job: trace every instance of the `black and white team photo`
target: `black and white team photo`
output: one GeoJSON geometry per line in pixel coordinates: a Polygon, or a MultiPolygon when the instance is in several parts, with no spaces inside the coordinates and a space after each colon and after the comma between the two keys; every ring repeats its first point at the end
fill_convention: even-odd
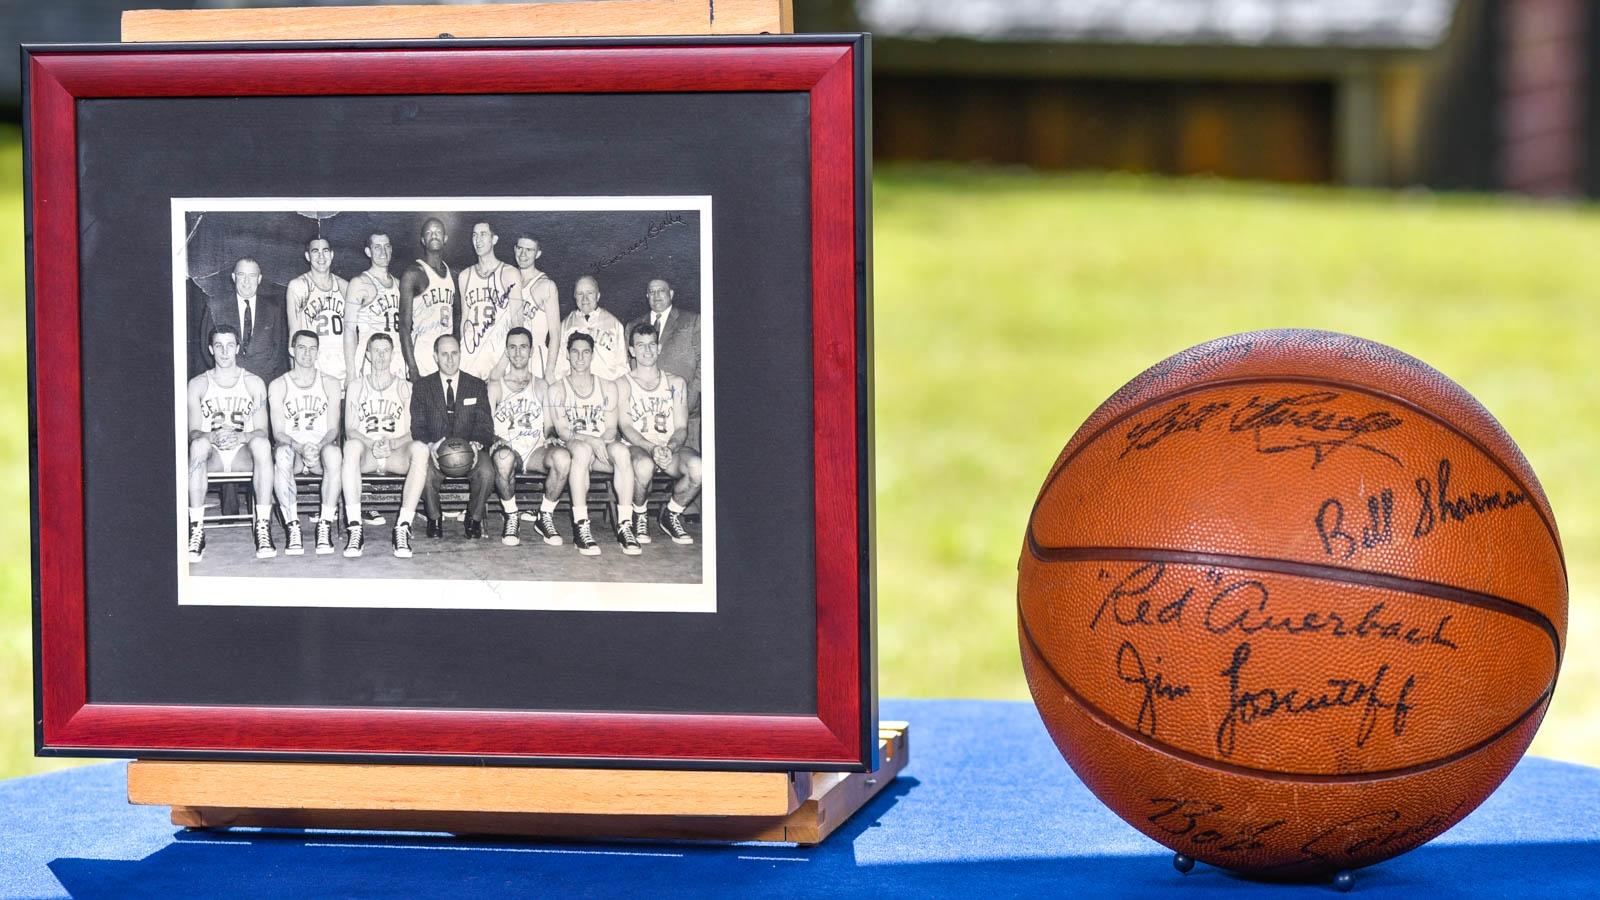
{"type": "Polygon", "coordinates": [[[473,198],[221,198],[173,200],[174,285],[181,539],[179,602],[224,605],[715,611],[715,564],[710,327],[710,200],[702,197],[473,198]]]}

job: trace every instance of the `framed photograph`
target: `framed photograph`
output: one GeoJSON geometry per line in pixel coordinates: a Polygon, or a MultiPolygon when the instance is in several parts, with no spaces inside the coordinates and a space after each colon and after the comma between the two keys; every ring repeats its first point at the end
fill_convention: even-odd
{"type": "Polygon", "coordinates": [[[877,766],[873,620],[868,48],[863,36],[24,47],[38,754],[752,769],[864,770],[877,766]]]}

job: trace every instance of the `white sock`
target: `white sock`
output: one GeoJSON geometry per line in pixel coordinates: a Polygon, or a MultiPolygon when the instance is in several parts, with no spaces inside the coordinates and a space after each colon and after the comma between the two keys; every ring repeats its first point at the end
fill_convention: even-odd
{"type": "Polygon", "coordinates": [[[503,500],[500,501],[503,510],[507,515],[511,515],[517,513],[518,509],[516,501],[513,497],[513,499],[503,500]]]}
{"type": "Polygon", "coordinates": [[[189,507],[189,518],[192,523],[203,523],[203,519],[205,507],[189,507]]]}
{"type": "Polygon", "coordinates": [[[320,508],[319,516],[320,520],[330,522],[334,521],[335,511],[335,507],[331,505],[325,505],[320,508]]]}
{"type": "Polygon", "coordinates": [[[270,518],[271,504],[266,505],[258,504],[255,507],[255,522],[268,521],[270,518]]]}
{"type": "Polygon", "coordinates": [[[648,511],[648,507],[647,504],[638,504],[634,509],[635,516],[647,515],[648,511]]]}
{"type": "Polygon", "coordinates": [[[575,522],[580,521],[588,520],[588,513],[586,503],[584,504],[574,504],[572,507],[572,515],[575,522]]]}
{"type": "Polygon", "coordinates": [[[559,501],[545,497],[541,499],[540,507],[541,511],[548,513],[553,513],[557,507],[559,501]]]}
{"type": "Polygon", "coordinates": [[[669,499],[667,506],[669,510],[675,513],[682,514],[685,510],[687,508],[677,503],[676,499],[669,499]]]}

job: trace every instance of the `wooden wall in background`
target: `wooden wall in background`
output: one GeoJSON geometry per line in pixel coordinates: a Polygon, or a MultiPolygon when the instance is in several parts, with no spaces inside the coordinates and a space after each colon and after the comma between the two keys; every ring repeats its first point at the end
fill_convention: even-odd
{"type": "Polygon", "coordinates": [[[1334,86],[1324,82],[1274,82],[1266,83],[958,78],[878,74],[873,87],[875,155],[885,161],[916,160],[971,161],[1027,165],[1044,169],[1087,169],[1178,174],[1213,174],[1230,178],[1292,182],[1328,182],[1335,176],[1334,86]]]}

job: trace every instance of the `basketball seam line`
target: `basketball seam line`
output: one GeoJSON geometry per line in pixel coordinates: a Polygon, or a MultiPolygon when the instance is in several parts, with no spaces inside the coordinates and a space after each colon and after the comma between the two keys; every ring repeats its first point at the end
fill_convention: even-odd
{"type": "Polygon", "coordinates": [[[1382,573],[1284,559],[1137,547],[1046,547],[1039,545],[1030,531],[1027,542],[1030,555],[1042,563],[1085,561],[1144,561],[1240,569],[1336,582],[1407,593],[1495,612],[1521,620],[1541,629],[1552,642],[1557,672],[1564,656],[1560,636],[1552,621],[1539,610],[1497,595],[1439,583],[1382,573]]]}
{"type": "MultiPolygon", "coordinates": [[[[1525,495],[1534,496],[1534,492],[1494,454],[1475,438],[1448,421],[1410,400],[1376,389],[1341,381],[1304,376],[1250,376],[1204,382],[1147,400],[1125,411],[1103,425],[1087,438],[1052,470],[1038,496],[1030,514],[1029,533],[1031,539],[1033,518],[1041,502],[1059,476],[1082,451],[1127,418],[1163,402],[1205,390],[1249,384],[1288,382],[1330,387],[1362,393],[1392,402],[1415,411],[1451,431],[1470,444],[1505,474],[1525,495]]],[[[1564,553],[1553,522],[1546,515],[1544,509],[1549,500],[1540,490],[1537,495],[1545,502],[1532,504],[1551,540],[1561,563],[1564,582],[1568,581],[1564,553]]]]}
{"type": "Polygon", "coordinates": [[[1358,783],[1382,781],[1418,774],[1455,763],[1489,747],[1517,728],[1549,701],[1553,694],[1553,681],[1531,706],[1505,726],[1479,742],[1438,759],[1395,769],[1360,773],[1322,774],[1276,771],[1213,759],[1142,734],[1113,717],[1078,693],[1056,669],[1037,641],[1022,609],[1019,596],[1018,609],[1019,625],[1034,656],[1056,684],[1091,718],[1126,738],[1151,750],[1194,765],[1244,777],[1262,777],[1271,780],[1299,783],[1358,783]]]}

